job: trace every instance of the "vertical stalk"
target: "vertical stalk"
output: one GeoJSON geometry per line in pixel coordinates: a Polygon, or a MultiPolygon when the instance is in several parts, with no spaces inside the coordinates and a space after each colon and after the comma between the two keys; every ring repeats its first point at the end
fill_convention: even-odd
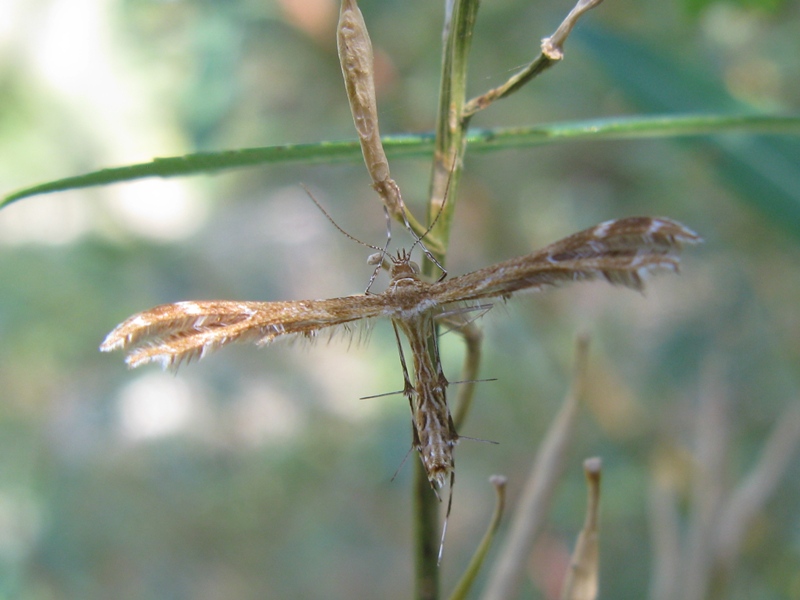
{"type": "Polygon", "coordinates": [[[415,460],[413,493],[415,498],[413,503],[415,522],[415,584],[414,597],[418,600],[437,600],[439,596],[439,575],[440,571],[437,563],[439,520],[439,504],[432,490],[424,468],[420,460],[415,460]]]}
{"type": "MultiPolygon", "coordinates": [[[[435,223],[428,236],[438,241],[442,251],[436,253],[441,264],[445,265],[447,248],[465,147],[466,122],[462,119],[466,96],[467,61],[479,0],[445,0],[447,8],[444,28],[441,82],[433,166],[429,190],[428,223],[435,223]]],[[[424,470],[418,462],[415,472],[414,499],[417,526],[415,530],[416,598],[420,600],[436,600],[439,596],[439,571],[436,558],[439,539],[438,499],[431,489],[424,470]]],[[[426,258],[423,263],[423,272],[430,276],[434,271],[434,264],[426,258]]]]}
{"type": "MultiPolygon", "coordinates": [[[[463,117],[466,98],[467,65],[473,30],[480,0],[446,0],[448,8],[444,30],[442,68],[433,165],[429,194],[428,223],[438,218],[430,235],[440,242],[446,253],[457,194],[458,182],[461,174],[467,124],[463,117]]],[[[426,262],[424,273],[431,274],[434,268],[426,262]]],[[[445,257],[444,252],[438,259],[444,264],[445,257]]]]}

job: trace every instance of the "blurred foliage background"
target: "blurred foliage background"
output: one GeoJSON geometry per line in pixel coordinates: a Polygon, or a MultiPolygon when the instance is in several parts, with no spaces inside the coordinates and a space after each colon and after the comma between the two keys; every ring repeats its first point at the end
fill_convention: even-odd
{"type": "MultiPolygon", "coordinates": [[[[0,213],[0,598],[405,598],[411,594],[410,467],[390,481],[410,445],[408,409],[402,396],[363,400],[358,397],[402,388],[394,338],[387,323],[376,323],[366,344],[338,337],[327,343],[230,348],[174,375],[149,367],[129,373],[119,355],[100,355],[96,349],[106,332],[130,314],[161,303],[187,299],[298,299],[361,293],[371,273],[364,249],[341,236],[307,198],[298,183],[306,183],[343,228],[366,242],[383,243],[386,225],[362,164],[262,167],[211,177],[143,181],[26,199],[0,213]]],[[[654,574],[653,481],[675,494],[678,520],[690,530],[698,449],[710,423],[697,417],[702,397],[718,399],[713,428],[723,450],[712,478],[728,496],[757,462],[771,430],[798,398],[800,351],[798,223],[770,217],[775,198],[725,176],[718,147],[705,140],[590,142],[468,155],[447,267],[453,276],[528,251],[596,222],[636,214],[670,215],[703,234],[707,244],[687,252],[681,275],[654,279],[644,296],[595,283],[516,298],[486,315],[483,375],[499,381],[480,385],[472,415],[461,434],[501,442],[496,446],[465,441],[457,449],[458,477],[442,575],[448,589],[470,557],[493,508],[490,473],[507,474],[512,503],[568,384],[574,336],[584,329],[593,335],[589,400],[549,525],[532,558],[526,597],[552,599],[583,517],[583,458],[604,457],[601,594],[608,598],[647,598],[654,574]]],[[[4,0],[0,7],[0,183],[3,193],[59,177],[189,152],[355,137],[335,53],[335,0],[4,0]]],[[[759,111],[790,112],[800,105],[800,6],[778,0],[609,0],[583,20],[560,66],[475,118],[473,127],[511,126],[640,113],[728,109],[709,86],[735,104],[759,111]],[[646,77],[635,59],[648,55],[675,66],[670,79],[646,77]]],[[[442,3],[361,0],[377,55],[379,104],[384,134],[432,130],[440,64],[442,3]]],[[[726,598],[800,598],[800,461],[794,460],[749,529],[726,598]]],[[[480,8],[469,81],[475,94],[497,85],[532,57],[571,6],[567,3],[496,0],[480,8]]],[[[426,161],[393,162],[393,171],[409,203],[421,213],[429,179],[426,161]]],[[[441,340],[446,374],[457,381],[464,348],[455,334],[441,340]]],[[[799,161],[775,167],[796,178],[799,161]]]]}

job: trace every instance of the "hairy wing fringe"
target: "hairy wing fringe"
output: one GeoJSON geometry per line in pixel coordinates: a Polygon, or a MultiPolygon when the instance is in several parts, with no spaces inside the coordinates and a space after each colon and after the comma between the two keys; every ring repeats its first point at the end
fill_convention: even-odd
{"type": "Polygon", "coordinates": [[[183,302],[159,306],[131,317],[114,329],[106,338],[100,347],[101,351],[132,348],[125,362],[132,368],[151,362],[160,362],[164,368],[177,368],[181,363],[201,358],[210,352],[233,342],[253,342],[259,346],[267,344],[279,337],[298,337],[314,340],[321,330],[343,326],[355,320],[376,317],[381,307],[372,297],[356,296],[349,299],[336,299],[320,301],[276,302],[269,303],[212,301],[208,302],[183,302]]]}
{"type": "Polygon", "coordinates": [[[666,218],[640,217],[633,217],[605,222],[567,237],[548,246],[534,254],[548,258],[549,262],[556,262],[580,258],[619,256],[628,256],[639,253],[658,255],[677,255],[683,244],[699,243],[702,239],[695,233],[681,224],[666,218]]]}
{"type": "MultiPolygon", "coordinates": [[[[254,343],[259,347],[267,345],[276,339],[276,335],[265,335],[257,329],[244,329],[240,331],[216,332],[210,331],[191,334],[176,334],[155,340],[133,349],[124,360],[131,369],[152,362],[159,363],[165,369],[176,369],[182,364],[197,360],[222,347],[232,343],[254,343]]],[[[349,343],[360,343],[366,340],[369,335],[369,327],[366,323],[353,326],[352,322],[327,327],[325,332],[329,341],[343,333],[349,343]]],[[[280,336],[290,342],[299,341],[314,342],[320,338],[319,330],[301,333],[291,333],[280,336]]]]}
{"type": "Polygon", "coordinates": [[[701,237],[679,223],[664,218],[634,217],[603,223],[560,240],[532,254],[502,262],[451,280],[447,285],[434,284],[436,296],[443,303],[458,300],[471,300],[496,296],[507,297],[515,292],[527,289],[534,290],[571,281],[603,279],[615,285],[621,285],[637,290],[642,290],[647,275],[661,270],[678,271],[680,249],[683,244],[700,243],[701,237]]]}

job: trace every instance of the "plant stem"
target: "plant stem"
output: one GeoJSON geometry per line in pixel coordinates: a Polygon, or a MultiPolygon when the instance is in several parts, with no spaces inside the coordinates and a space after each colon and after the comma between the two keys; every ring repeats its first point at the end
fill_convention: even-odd
{"type": "Polygon", "coordinates": [[[415,593],[414,597],[418,600],[435,600],[439,598],[439,567],[437,563],[439,520],[438,515],[439,503],[431,488],[427,475],[420,460],[415,460],[414,486],[415,538],[416,542],[415,563],[415,593]]]}
{"type": "MultiPolygon", "coordinates": [[[[466,86],[468,57],[479,0],[452,0],[452,10],[449,21],[445,25],[440,94],[437,118],[434,157],[429,194],[429,205],[428,218],[430,223],[435,221],[431,234],[446,249],[448,244],[451,225],[457,197],[457,189],[463,164],[463,156],[466,148],[465,139],[467,124],[462,117],[466,100],[466,86]]],[[[436,257],[444,264],[445,255],[436,257]]],[[[425,272],[430,274],[433,269],[429,266],[425,272]]]]}
{"type": "MultiPolygon", "coordinates": [[[[461,117],[466,99],[467,61],[479,0],[448,0],[450,9],[445,27],[440,94],[433,165],[429,193],[428,222],[433,224],[429,236],[441,248],[436,257],[444,266],[462,159],[466,146],[465,142],[466,126],[461,117]]],[[[416,597],[421,600],[436,600],[439,596],[439,580],[436,548],[439,539],[438,498],[431,492],[429,482],[423,468],[417,464],[414,490],[416,518],[415,554],[416,558],[416,597]]],[[[422,271],[429,276],[434,272],[434,264],[425,258],[422,271]]]]}

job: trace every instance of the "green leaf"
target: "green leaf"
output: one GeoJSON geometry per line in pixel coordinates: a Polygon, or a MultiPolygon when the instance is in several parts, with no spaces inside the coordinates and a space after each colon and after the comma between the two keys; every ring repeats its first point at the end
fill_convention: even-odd
{"type": "MultiPolygon", "coordinates": [[[[731,96],[720,79],[712,73],[678,61],[666,52],[660,52],[642,42],[594,27],[580,30],[578,38],[591,50],[602,67],[624,94],[641,110],[668,113],[714,111],[755,112],[752,108],[731,96]]],[[[739,198],[796,237],[800,237],[800,144],[797,128],[791,125],[792,118],[786,118],[785,127],[779,127],[772,132],[786,135],[773,137],[733,136],[693,139],[686,142],[702,150],[721,178],[739,198]]]]}
{"type": "MultiPolygon", "coordinates": [[[[695,136],[735,131],[758,133],[792,132],[800,135],[800,117],[785,117],[744,114],[727,115],[681,115],[615,118],[553,124],[540,126],[497,129],[472,129],[467,136],[471,151],[489,151],[541,145],[572,140],[614,140],[636,138],[695,136]]],[[[356,140],[288,145],[192,154],[178,157],[156,158],[151,162],[107,169],[39,184],[9,194],[0,203],[0,208],[19,200],[35,195],[121,182],[150,177],[167,177],[206,174],[230,169],[287,162],[301,162],[309,164],[349,162],[357,163],[362,160],[360,146],[356,140]]],[[[433,133],[384,137],[387,156],[393,158],[429,156],[433,149],[433,133]]]]}
{"type": "Polygon", "coordinates": [[[682,0],[684,10],[691,16],[696,17],[710,7],[725,4],[735,7],[752,10],[758,10],[764,13],[773,13],[778,11],[786,4],[785,0],[682,0]]]}

